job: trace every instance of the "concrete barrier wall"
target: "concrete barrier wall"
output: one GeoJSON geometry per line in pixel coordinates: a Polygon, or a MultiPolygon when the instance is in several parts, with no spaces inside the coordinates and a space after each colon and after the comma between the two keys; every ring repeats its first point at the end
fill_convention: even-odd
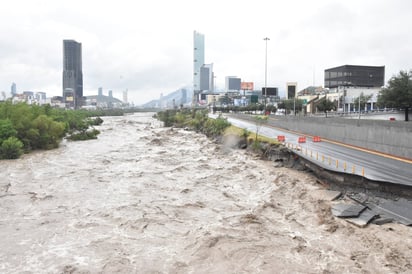
{"type": "Polygon", "coordinates": [[[354,119],[315,117],[276,116],[271,116],[269,122],[271,125],[310,135],[318,135],[324,138],[377,151],[402,157],[412,159],[412,122],[395,121],[354,119]]]}

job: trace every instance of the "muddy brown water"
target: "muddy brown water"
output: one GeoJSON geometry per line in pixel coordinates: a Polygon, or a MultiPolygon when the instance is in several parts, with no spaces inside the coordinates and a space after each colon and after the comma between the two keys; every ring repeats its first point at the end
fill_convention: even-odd
{"type": "Polygon", "coordinates": [[[330,215],[330,202],[321,200],[316,194],[320,187],[312,175],[284,168],[277,168],[271,161],[263,161],[243,150],[233,150],[212,142],[201,134],[177,129],[164,128],[148,114],[136,114],[122,117],[105,117],[98,140],[79,142],[63,142],[58,149],[32,153],[17,160],[0,160],[0,273],[391,273],[412,272],[412,235],[411,228],[396,224],[374,225],[361,229],[330,215]]]}

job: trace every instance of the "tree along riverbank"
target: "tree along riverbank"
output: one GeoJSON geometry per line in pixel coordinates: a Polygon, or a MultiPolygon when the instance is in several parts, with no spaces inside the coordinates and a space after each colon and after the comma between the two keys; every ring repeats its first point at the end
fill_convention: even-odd
{"type": "Polygon", "coordinates": [[[9,101],[0,103],[0,159],[18,159],[22,154],[35,150],[44,150],[57,148],[64,137],[70,140],[81,140],[96,139],[100,132],[92,126],[99,125],[104,121],[98,116],[111,115],[123,115],[123,112],[115,111],[97,111],[75,110],[69,110],[53,108],[49,105],[38,106],[36,105],[28,105],[24,103],[13,104],[9,101]]]}

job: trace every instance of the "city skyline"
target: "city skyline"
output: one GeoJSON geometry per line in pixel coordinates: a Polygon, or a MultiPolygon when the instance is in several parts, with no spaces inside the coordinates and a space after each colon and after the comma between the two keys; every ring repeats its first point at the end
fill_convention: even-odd
{"type": "Polygon", "coordinates": [[[9,11],[0,17],[0,34],[3,38],[0,42],[0,91],[9,91],[12,83],[16,83],[18,91],[30,90],[47,92],[48,96],[61,96],[62,86],[61,68],[62,63],[61,40],[71,39],[82,42],[84,95],[96,94],[100,85],[113,92],[113,96],[121,98],[124,90],[128,89],[128,101],[141,104],[180,88],[193,86],[193,29],[207,36],[205,50],[207,63],[213,63],[216,87],[223,90],[226,76],[235,75],[247,82],[254,82],[255,90],[260,90],[265,80],[265,37],[271,38],[267,43],[267,84],[278,88],[284,96],[287,82],[296,82],[298,91],[310,85],[323,85],[325,69],[347,64],[356,65],[385,66],[385,82],[400,71],[412,69],[409,59],[412,50],[409,46],[412,38],[403,33],[411,23],[407,20],[412,14],[412,3],[405,1],[353,1],[291,1],[287,3],[274,3],[264,0],[254,4],[244,1],[213,1],[206,3],[194,1],[159,1],[137,4],[126,0],[119,3],[103,2],[96,13],[94,4],[75,0],[67,6],[55,1],[44,0],[42,6],[27,0],[4,3],[4,10],[9,11]],[[206,19],[198,14],[207,15],[206,19]]]}

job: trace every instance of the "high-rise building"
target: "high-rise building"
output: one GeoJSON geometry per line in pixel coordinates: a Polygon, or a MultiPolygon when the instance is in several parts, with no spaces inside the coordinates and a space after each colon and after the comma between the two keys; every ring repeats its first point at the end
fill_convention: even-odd
{"type": "Polygon", "coordinates": [[[225,79],[225,91],[228,92],[239,92],[241,88],[241,78],[239,78],[235,76],[227,76],[225,79]]]}
{"type": "Polygon", "coordinates": [[[195,31],[194,32],[193,40],[194,42],[194,56],[193,63],[194,61],[193,74],[193,92],[194,90],[193,97],[193,104],[197,104],[199,100],[199,95],[201,91],[200,88],[200,74],[201,68],[204,64],[204,49],[204,35],[195,31]]]}
{"type": "Polygon", "coordinates": [[[11,86],[11,95],[13,96],[17,94],[17,92],[16,83],[13,82],[11,86]]]}
{"type": "Polygon", "coordinates": [[[82,63],[82,51],[81,44],[73,40],[63,40],[63,97],[67,107],[71,107],[78,108],[82,105],[83,97],[83,86],[82,63]]]}
{"type": "Polygon", "coordinates": [[[100,87],[98,89],[98,96],[103,96],[103,89],[104,88],[100,87]]]}
{"type": "Polygon", "coordinates": [[[297,95],[297,83],[295,82],[287,82],[287,88],[286,95],[287,99],[291,99],[296,97],[297,95]]]}
{"type": "Polygon", "coordinates": [[[206,91],[207,92],[213,92],[214,90],[214,81],[213,64],[204,64],[200,69],[200,86],[199,90],[202,92],[206,91]]]}

